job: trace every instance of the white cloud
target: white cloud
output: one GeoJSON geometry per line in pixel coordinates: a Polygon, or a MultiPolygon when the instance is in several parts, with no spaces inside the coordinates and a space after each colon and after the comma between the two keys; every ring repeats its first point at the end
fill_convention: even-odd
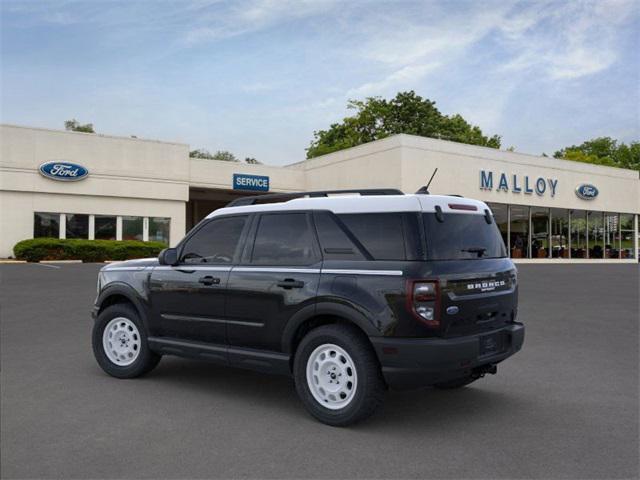
{"type": "Polygon", "coordinates": [[[566,80],[575,79],[603,71],[615,63],[618,57],[618,29],[637,14],[637,3],[631,0],[600,1],[534,4],[528,8],[514,14],[501,29],[504,36],[504,47],[517,53],[502,67],[506,70],[516,72],[533,72],[541,74],[552,80],[566,80]]]}
{"type": "Polygon", "coordinates": [[[438,62],[429,64],[418,64],[405,66],[391,73],[381,80],[365,83],[355,88],[351,89],[347,92],[347,98],[355,97],[372,96],[384,94],[391,90],[395,91],[412,87],[429,72],[439,66],[438,62]]]}

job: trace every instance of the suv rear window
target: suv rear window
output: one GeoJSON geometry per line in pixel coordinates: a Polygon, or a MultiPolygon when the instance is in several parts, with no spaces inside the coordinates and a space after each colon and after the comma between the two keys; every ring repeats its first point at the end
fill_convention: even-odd
{"type": "Polygon", "coordinates": [[[443,214],[443,222],[437,220],[435,213],[423,213],[428,258],[434,260],[450,260],[506,257],[506,250],[501,235],[494,221],[488,224],[483,215],[450,213],[443,214]]]}

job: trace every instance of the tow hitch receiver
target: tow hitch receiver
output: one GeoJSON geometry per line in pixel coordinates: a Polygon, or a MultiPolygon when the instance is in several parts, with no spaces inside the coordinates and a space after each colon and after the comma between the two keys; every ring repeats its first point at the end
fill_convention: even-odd
{"type": "Polygon", "coordinates": [[[485,376],[487,374],[492,374],[492,375],[497,373],[497,366],[494,364],[487,364],[474,368],[472,371],[472,377],[476,378],[481,378],[485,376]]]}

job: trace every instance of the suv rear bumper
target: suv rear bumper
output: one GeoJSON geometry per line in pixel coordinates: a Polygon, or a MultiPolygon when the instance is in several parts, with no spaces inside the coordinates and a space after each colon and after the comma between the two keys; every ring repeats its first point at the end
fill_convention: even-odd
{"type": "Polygon", "coordinates": [[[521,349],[524,341],[524,325],[517,323],[482,334],[445,339],[441,338],[416,339],[384,337],[370,337],[375,350],[382,367],[382,373],[389,387],[395,389],[404,389],[417,388],[470,375],[474,368],[501,362],[521,349]],[[480,355],[481,337],[493,334],[500,334],[503,346],[498,353],[480,355]]]}

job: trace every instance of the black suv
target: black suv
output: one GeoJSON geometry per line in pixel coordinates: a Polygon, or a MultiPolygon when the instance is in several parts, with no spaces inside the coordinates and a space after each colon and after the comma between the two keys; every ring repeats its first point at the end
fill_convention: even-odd
{"type": "Polygon", "coordinates": [[[482,202],[455,196],[405,195],[398,191],[360,191],[358,195],[329,195],[336,192],[315,192],[282,198],[271,196],[241,198],[214,212],[192,229],[176,247],[165,249],[158,258],[110,264],[100,271],[94,311],[93,347],[98,363],[108,374],[120,378],[136,377],[152,370],[164,354],[180,355],[224,364],[293,376],[299,397],[312,415],[330,425],[348,425],[371,415],[382,400],[384,389],[421,387],[458,388],[496,371],[496,364],[517,352],[524,342],[524,326],[517,322],[517,275],[489,208],[482,202]]]}

